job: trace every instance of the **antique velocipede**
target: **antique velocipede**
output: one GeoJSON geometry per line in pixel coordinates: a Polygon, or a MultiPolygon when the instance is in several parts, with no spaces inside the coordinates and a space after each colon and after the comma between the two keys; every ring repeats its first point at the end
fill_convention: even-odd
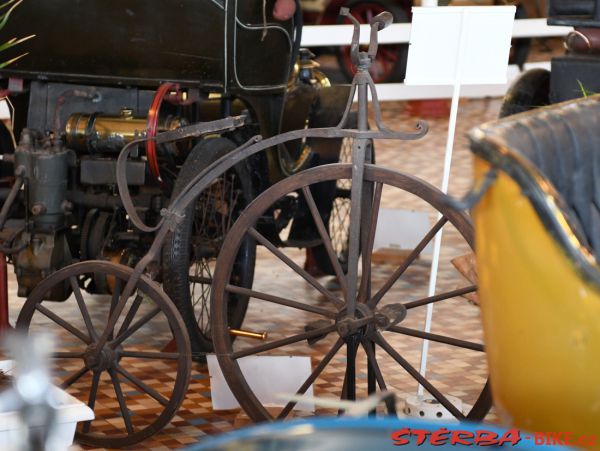
{"type": "MultiPolygon", "coordinates": [[[[395,389],[398,365],[431,395],[430,399],[458,419],[481,420],[492,406],[486,382],[469,382],[471,400],[463,406],[450,395],[454,387],[436,388],[436,379],[422,374],[404,353],[403,340],[427,340],[447,346],[441,358],[449,357],[447,349],[475,354],[485,373],[484,348],[475,332],[458,325],[453,330],[457,336],[422,331],[414,323],[419,308],[435,302],[450,321],[458,300],[453,299],[476,291],[476,285],[439,280],[444,290],[433,296],[413,298],[428,273],[427,246],[443,227],[461,253],[471,252],[473,233],[468,216],[447,206],[440,191],[416,177],[371,164],[374,139],[416,140],[427,134],[427,125],[419,121],[414,132],[394,132],[383,125],[376,91],[368,69],[377,52],[377,33],[392,21],[390,13],[379,14],[370,21],[370,42],[367,51],[359,51],[359,23],[345,9],[341,12],[353,21],[352,57],[357,70],[342,121],[336,127],[299,129],[266,139],[257,136],[200,172],[162,212],[162,220],[149,227],[140,218],[128,191],[125,161],[136,146],[149,139],[162,143],[219,133],[244,125],[246,115],[193,125],[131,142],[122,149],[116,170],[121,199],[134,226],[145,232],[156,232],[149,251],[133,268],[107,261],[85,261],[67,266],[44,279],[30,295],[18,318],[18,327],[33,329],[36,318],[65,329],[74,340],[66,341],[55,356],[66,377],[64,384],[94,407],[97,419],[79,427],[78,440],[94,445],[126,446],[149,437],[169,422],[185,397],[191,366],[190,344],[182,320],[172,302],[152,278],[165,239],[181,220],[187,207],[217,177],[254,154],[292,140],[352,138],[352,163],[323,165],[289,177],[267,189],[242,212],[226,237],[212,277],[211,326],[216,355],[230,388],[248,415],[255,421],[288,417],[297,403],[290,399],[281,410],[267,409],[249,385],[239,364],[244,357],[273,352],[317,356],[317,363],[297,391],[298,396],[312,389],[319,393],[320,381],[331,379],[336,368],[343,376],[342,399],[354,400],[364,388],[367,393],[395,389]],[[436,223],[411,249],[392,273],[382,275],[371,263],[381,203],[382,199],[411,198],[413,203],[432,209],[436,223]],[[336,277],[337,286],[323,283],[293,260],[298,257],[284,236],[290,228],[280,227],[281,233],[267,235],[258,231],[256,225],[267,213],[285,224],[295,223],[314,228],[336,277]],[[237,257],[248,241],[255,241],[271,257],[267,271],[274,275],[277,265],[287,268],[299,287],[286,286],[277,291],[275,275],[266,286],[241,287],[233,271],[237,257]],[[347,259],[340,260],[318,203],[324,187],[335,186],[350,190],[350,214],[347,259]],[[234,342],[229,327],[248,308],[247,323],[258,318],[270,326],[281,318],[284,324],[261,345],[239,338],[234,342]],[[82,295],[80,287],[102,273],[112,288],[112,301],[108,307],[82,295]],[[70,284],[75,296],[61,304],[46,301],[49,291],[60,284],[70,284]],[[82,328],[60,316],[68,304],[78,306],[70,311],[81,311],[82,328]],[[111,383],[118,402],[98,405],[105,381],[111,383]],[[346,128],[355,93],[358,97],[358,129],[346,128]],[[368,94],[370,90],[375,129],[368,128],[368,94]],[[89,308],[106,309],[106,317],[90,316],[89,308]],[[123,381],[137,389],[127,392],[123,387],[123,381]],[[279,318],[272,308],[282,308],[284,312],[279,318]],[[155,343],[158,336],[168,337],[164,343],[155,343]],[[345,359],[336,356],[345,345],[345,359]]],[[[392,403],[387,404],[388,414],[395,414],[395,407],[392,403]]],[[[458,256],[441,253],[443,261],[458,256]]],[[[471,380],[466,368],[459,376],[471,380]]]]}

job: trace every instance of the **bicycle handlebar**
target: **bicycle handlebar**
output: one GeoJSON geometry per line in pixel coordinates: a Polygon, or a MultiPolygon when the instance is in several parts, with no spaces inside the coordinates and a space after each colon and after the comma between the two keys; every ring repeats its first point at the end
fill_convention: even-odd
{"type": "Polygon", "coordinates": [[[350,52],[353,65],[359,69],[367,69],[375,58],[378,47],[377,33],[390,25],[393,21],[393,17],[391,13],[386,11],[380,13],[370,20],[370,26],[371,30],[368,51],[366,52],[359,52],[360,30],[360,22],[352,15],[348,7],[342,7],[339,14],[348,18],[352,23],[354,28],[353,33],[350,52]],[[360,58],[364,55],[366,57],[360,58]]]}

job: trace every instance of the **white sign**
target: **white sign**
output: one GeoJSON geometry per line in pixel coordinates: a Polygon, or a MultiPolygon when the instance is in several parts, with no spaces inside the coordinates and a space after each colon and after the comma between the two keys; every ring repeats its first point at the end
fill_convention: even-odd
{"type": "MultiPolygon", "coordinates": [[[[310,356],[248,356],[238,360],[242,372],[248,384],[263,406],[271,407],[284,407],[288,399],[280,395],[294,395],[312,372],[310,356]]],[[[213,410],[228,410],[240,407],[238,403],[225,380],[215,355],[207,355],[207,362],[210,376],[211,396],[213,410]]],[[[295,409],[314,411],[314,403],[309,401],[296,404],[295,409]]],[[[311,386],[305,394],[308,398],[313,396],[313,387],[311,386]]]]}
{"type": "Polygon", "coordinates": [[[413,15],[405,84],[410,85],[502,84],[507,82],[507,68],[516,6],[469,6],[467,7],[412,7],[413,15]]]}
{"type": "MultiPolygon", "coordinates": [[[[382,248],[393,248],[405,250],[413,250],[427,233],[431,226],[427,212],[390,209],[381,208],[379,212],[376,231],[373,248],[376,250],[382,248]]],[[[431,254],[434,246],[430,243],[422,250],[422,254],[431,254]]]]}

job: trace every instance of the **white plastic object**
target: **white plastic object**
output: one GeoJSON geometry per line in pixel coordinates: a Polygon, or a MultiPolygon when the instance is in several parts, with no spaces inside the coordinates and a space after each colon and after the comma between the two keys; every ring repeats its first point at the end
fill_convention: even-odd
{"type": "MultiPolygon", "coordinates": [[[[284,402],[282,395],[295,393],[310,375],[312,371],[310,357],[304,356],[247,356],[238,360],[241,370],[251,389],[263,405],[269,407],[284,407],[289,397],[284,402]],[[274,373],[278,377],[273,377],[274,373]]],[[[211,398],[213,410],[228,410],[240,407],[238,403],[226,382],[215,355],[210,353],[207,358],[211,389],[211,398]]],[[[297,403],[293,410],[314,411],[315,406],[311,399],[313,395],[313,385],[306,392],[306,401],[297,403]]]]}
{"type": "MultiPolygon", "coordinates": [[[[446,408],[430,395],[414,395],[406,398],[403,413],[408,417],[415,418],[432,421],[459,422],[446,408]]],[[[450,396],[446,396],[450,402],[462,412],[463,408],[462,401],[455,397],[450,396]]]]}
{"type": "MultiPolygon", "coordinates": [[[[73,443],[76,428],[78,421],[86,421],[93,420],[95,416],[93,410],[84,403],[78,400],[58,387],[54,387],[56,400],[58,401],[57,414],[57,430],[54,444],[63,449],[67,450],[73,443]]],[[[16,435],[20,433],[20,421],[18,412],[14,411],[8,411],[4,412],[0,412],[0,449],[8,451],[14,449],[13,445],[18,442],[16,435]]],[[[10,360],[0,361],[0,371],[6,374],[10,375],[14,367],[14,362],[10,360]]]]}

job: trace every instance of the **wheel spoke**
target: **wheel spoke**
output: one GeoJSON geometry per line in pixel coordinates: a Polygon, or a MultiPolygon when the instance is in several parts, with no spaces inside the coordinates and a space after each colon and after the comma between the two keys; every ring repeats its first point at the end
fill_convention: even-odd
{"type": "Polygon", "coordinates": [[[83,318],[85,325],[89,335],[93,340],[97,340],[97,334],[92,323],[90,315],[86,305],[80,288],[77,280],[74,276],[70,276],[69,280],[72,290],[77,302],[78,306],[83,318]]]}
{"type": "Polygon", "coordinates": [[[84,357],[84,351],[78,352],[57,351],[52,353],[52,358],[61,359],[79,359],[84,357]]]}
{"type": "Polygon", "coordinates": [[[418,244],[411,252],[375,295],[369,300],[368,305],[372,308],[376,307],[379,302],[383,297],[402,275],[427,245],[435,236],[440,229],[445,225],[448,220],[445,216],[442,216],[418,244]]]}
{"type": "Polygon", "coordinates": [[[114,340],[109,343],[110,347],[114,349],[120,344],[132,335],[139,329],[144,325],[154,318],[160,311],[160,307],[156,307],[147,313],[141,318],[132,325],[131,327],[121,334],[118,335],[114,340]]]}
{"type": "Polygon", "coordinates": [[[84,367],[73,373],[66,379],[61,383],[61,389],[65,389],[69,387],[76,382],[89,371],[89,368],[88,368],[84,366],[84,367]]]}
{"type": "MultiPolygon", "coordinates": [[[[344,373],[344,377],[341,390],[340,399],[343,400],[347,400],[348,398],[348,392],[347,394],[348,386],[348,374],[346,370],[344,373]]],[[[338,416],[341,416],[344,410],[340,408],[338,411],[338,416]]]]}
{"type": "Polygon", "coordinates": [[[119,404],[120,409],[126,429],[129,434],[133,434],[133,427],[131,421],[130,413],[127,407],[126,403],[118,376],[114,370],[115,369],[108,369],[109,374],[111,378],[116,396],[119,404]]]}
{"type": "MultiPolygon", "coordinates": [[[[349,372],[345,371],[340,396],[340,400],[344,401],[348,399],[348,373],[349,372]]],[[[345,410],[340,407],[338,409],[337,415],[338,417],[343,415],[345,410]]]]}
{"type": "Polygon", "coordinates": [[[139,308],[143,299],[143,296],[138,294],[134,300],[130,308],[127,313],[125,318],[117,334],[117,338],[119,336],[129,327],[139,308]]]}
{"type": "Polygon", "coordinates": [[[255,229],[252,227],[248,229],[248,234],[258,242],[267,248],[272,253],[304,279],[318,291],[337,306],[339,309],[345,304],[340,300],[334,294],[321,285],[316,279],[295,263],[255,229]]]}
{"type": "MultiPolygon", "coordinates": [[[[122,282],[120,279],[116,279],[115,285],[111,300],[107,322],[108,324],[110,321],[110,319],[118,303],[120,296],[121,292],[122,282]]],[[[108,339],[111,340],[114,338],[114,330],[108,335],[108,339]]]]}
{"type": "MultiPolygon", "coordinates": [[[[377,361],[372,341],[361,340],[361,344],[367,355],[368,363],[369,367],[373,372],[380,390],[381,391],[387,391],[387,386],[380,368],[377,361]]],[[[396,413],[395,399],[389,399],[385,401],[388,410],[388,414],[393,415],[397,414],[396,413]]]]}
{"type": "MultiPolygon", "coordinates": [[[[329,351],[322,359],[295,394],[298,396],[304,395],[310,386],[312,385],[342,346],[344,342],[340,337],[329,351]]],[[[282,411],[278,415],[277,419],[283,419],[288,415],[298,402],[293,400],[288,402],[282,411]]]]}
{"type": "Polygon", "coordinates": [[[405,309],[411,309],[417,307],[444,300],[450,299],[455,297],[462,296],[469,293],[477,291],[477,286],[475,285],[465,287],[461,288],[447,292],[424,298],[404,303],[405,309]]]}
{"type": "MultiPolygon", "coordinates": [[[[376,374],[374,373],[372,365],[369,364],[369,357],[367,354],[367,393],[369,397],[377,392],[377,381],[376,374]]],[[[374,354],[375,349],[375,345],[373,341],[368,341],[367,345],[372,349],[374,354]]],[[[376,415],[376,408],[369,412],[369,415],[376,415]]],[[[361,344],[362,346],[362,339],[361,344]]]]}
{"type": "Polygon", "coordinates": [[[277,296],[229,284],[225,286],[225,291],[262,300],[308,312],[334,319],[337,317],[337,313],[317,306],[313,306],[277,296]]]}
{"type": "Polygon", "coordinates": [[[376,333],[376,343],[380,346],[421,385],[439,402],[453,415],[458,419],[461,420],[465,419],[464,415],[438,390],[424,377],[407,361],[382,337],[380,333],[376,333]]]}
{"type": "MultiPolygon", "coordinates": [[[[131,275],[129,277],[122,292],[119,293],[118,300],[115,306],[111,309],[105,330],[99,338],[96,344],[97,348],[96,355],[99,355],[100,350],[104,347],[109,338],[112,340],[114,330],[119,318],[125,307],[129,299],[133,294],[136,289],[136,286],[142,276],[142,270],[140,265],[138,264],[131,275]]],[[[160,233],[165,234],[168,232],[164,231],[159,233],[154,243],[159,243],[158,238],[160,237],[160,233]]],[[[147,257],[153,254],[150,250],[146,257],[147,257]]]]}
{"type": "Polygon", "coordinates": [[[330,237],[326,229],[313,197],[309,189],[306,185],[302,190],[315,224],[318,230],[320,236],[329,258],[343,293],[345,297],[347,290],[347,284],[345,276],[338,258],[335,253],[330,237]]]}
{"type": "MultiPolygon", "coordinates": [[[[88,400],[88,406],[93,410],[94,410],[97,393],[101,372],[97,371],[99,372],[94,372],[88,400]]],[[[88,433],[90,429],[92,420],[90,420],[85,422],[82,429],[83,433],[88,433]]]]}
{"type": "Polygon", "coordinates": [[[174,352],[154,352],[134,351],[130,351],[124,350],[119,354],[123,357],[128,357],[146,359],[154,359],[173,360],[177,360],[181,354],[174,352]]]}
{"type": "Polygon", "coordinates": [[[168,406],[169,400],[167,399],[151,387],[146,384],[134,375],[130,373],[119,365],[116,366],[116,371],[122,375],[129,381],[138,388],[153,398],[163,406],[168,406]]]}
{"type": "Polygon", "coordinates": [[[380,182],[376,184],[372,207],[371,210],[371,219],[368,232],[365,236],[367,242],[363,242],[362,263],[362,273],[358,296],[359,302],[366,302],[371,278],[371,261],[377,224],[382,194],[383,184],[380,182]]]}
{"type": "Polygon", "coordinates": [[[357,336],[350,336],[347,345],[346,371],[345,372],[344,384],[346,387],[346,399],[353,401],[356,401],[356,357],[359,344],[359,340],[357,336]]]}
{"type": "Polygon", "coordinates": [[[401,326],[392,326],[386,330],[393,332],[424,339],[441,343],[454,346],[481,352],[485,352],[484,345],[479,343],[476,343],[454,338],[422,331],[408,328],[401,326]]]}
{"type": "Polygon", "coordinates": [[[57,324],[73,334],[85,343],[90,344],[92,340],[86,335],[82,332],[70,324],[65,320],[61,318],[50,310],[38,303],[34,308],[57,324]]]}
{"type": "Polygon", "coordinates": [[[243,357],[278,348],[311,338],[326,335],[336,329],[336,325],[333,324],[329,326],[316,329],[289,337],[284,339],[277,340],[270,343],[241,350],[232,353],[231,356],[234,359],[239,359],[243,357]]]}

